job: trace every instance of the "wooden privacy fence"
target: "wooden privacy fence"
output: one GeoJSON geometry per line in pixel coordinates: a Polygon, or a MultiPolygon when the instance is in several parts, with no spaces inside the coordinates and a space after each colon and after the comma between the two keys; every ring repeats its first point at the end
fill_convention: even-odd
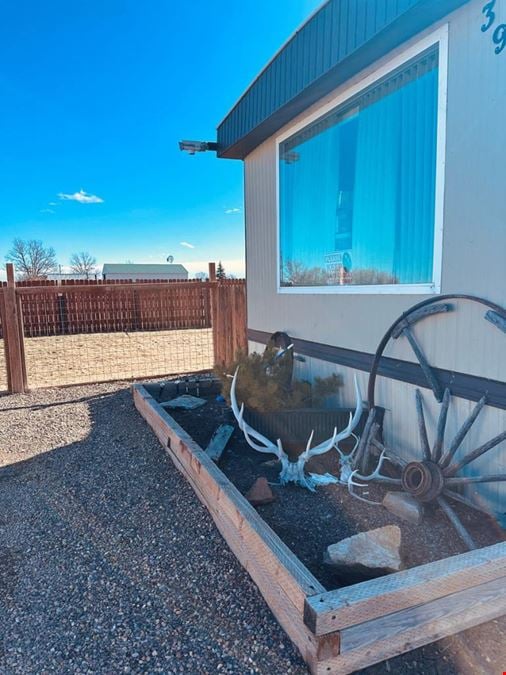
{"type": "Polygon", "coordinates": [[[2,375],[9,392],[23,392],[30,386],[44,386],[175,374],[210,369],[214,364],[231,362],[238,349],[247,349],[245,280],[216,280],[214,263],[209,264],[209,281],[80,282],[15,282],[13,265],[7,265],[8,281],[0,286],[0,338],[4,342],[5,366],[3,370],[0,356],[0,390],[2,386],[2,375]]]}
{"type": "MultiPolygon", "coordinates": [[[[122,281],[104,282],[95,280],[87,282],[64,281],[60,284],[52,281],[39,283],[29,282],[20,282],[15,286],[20,292],[24,337],[33,337],[87,333],[111,332],[130,330],[167,330],[191,328],[211,328],[211,314],[210,295],[205,282],[169,281],[140,282],[122,281]],[[112,286],[120,287],[112,292],[112,286]]],[[[4,336],[0,325],[0,338],[4,336]]]]}

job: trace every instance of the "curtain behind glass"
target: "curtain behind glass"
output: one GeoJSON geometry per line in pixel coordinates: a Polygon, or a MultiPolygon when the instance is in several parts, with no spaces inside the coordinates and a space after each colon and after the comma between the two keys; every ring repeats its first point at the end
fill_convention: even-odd
{"type": "Polygon", "coordinates": [[[282,281],[291,285],[320,285],[337,282],[326,270],[326,260],[338,258],[348,247],[351,272],[339,276],[339,283],[370,284],[406,284],[431,282],[433,274],[434,217],[437,131],[437,95],[438,85],[437,50],[432,50],[283,142],[280,147],[280,242],[282,281]],[[297,269],[297,274],[286,274],[287,262],[297,269]],[[351,236],[341,233],[343,222],[345,233],[351,228],[351,236]]]}

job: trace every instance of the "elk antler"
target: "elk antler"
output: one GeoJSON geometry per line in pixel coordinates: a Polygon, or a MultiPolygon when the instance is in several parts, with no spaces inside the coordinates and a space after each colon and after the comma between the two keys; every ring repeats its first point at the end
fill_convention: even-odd
{"type": "Polygon", "coordinates": [[[259,452],[271,454],[275,454],[280,460],[288,455],[283,451],[280,440],[277,444],[272,443],[269,439],[264,436],[251,427],[243,418],[244,412],[244,403],[241,404],[241,408],[239,409],[236,396],[236,389],[239,367],[237,367],[233,379],[230,392],[231,404],[232,410],[237,421],[239,427],[243,432],[247,443],[254,449],[259,452]]]}
{"type": "Polygon", "coordinates": [[[362,411],[362,401],[356,377],[355,386],[357,401],[357,406],[354,414],[350,414],[350,420],[346,428],[338,433],[335,427],[332,437],[312,448],[311,446],[314,436],[314,429],[310,435],[305,450],[298,458],[296,462],[291,462],[283,449],[281,440],[277,438],[277,443],[275,444],[250,426],[244,419],[244,402],[239,409],[236,396],[236,389],[239,366],[234,375],[230,392],[231,406],[239,427],[243,432],[247,443],[254,449],[260,452],[275,454],[281,462],[282,466],[280,477],[280,484],[294,482],[313,491],[318,484],[326,484],[340,482],[335,477],[329,474],[322,475],[312,474],[306,476],[304,472],[304,466],[311,457],[325,453],[335,447],[339,450],[336,445],[342,440],[351,436],[360,419],[362,411]]]}
{"type": "MultiPolygon", "coordinates": [[[[347,427],[336,436],[335,443],[336,449],[342,454],[338,447],[339,442],[344,440],[353,435],[353,432],[358,425],[361,419],[363,408],[363,404],[360,389],[358,383],[357,375],[354,375],[354,384],[356,401],[355,404],[355,411],[353,415],[350,412],[350,418],[347,427]]],[[[356,451],[356,446],[355,446],[352,452],[356,451]]]]}

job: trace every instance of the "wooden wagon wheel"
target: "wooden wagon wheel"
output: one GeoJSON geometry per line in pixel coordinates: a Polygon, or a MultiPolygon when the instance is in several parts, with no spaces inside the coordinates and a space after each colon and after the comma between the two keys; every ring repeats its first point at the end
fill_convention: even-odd
{"type": "Polygon", "coordinates": [[[369,416],[360,445],[358,457],[359,463],[349,485],[351,494],[354,479],[382,482],[400,486],[402,490],[423,503],[434,503],[444,512],[467,547],[472,550],[476,545],[447,499],[459,502],[473,509],[484,510],[454,490],[467,484],[506,481],[506,475],[498,474],[469,477],[458,475],[460,470],[506,440],[506,430],[468,453],[460,461],[454,461],[454,457],[487,401],[486,394],[482,396],[451,442],[445,446],[444,436],[451,395],[450,388],[443,389],[412,331],[413,324],[428,317],[453,310],[453,306],[447,301],[462,299],[483,305],[487,308],[484,318],[497,328],[506,334],[506,311],[498,305],[482,298],[460,294],[433,297],[416,305],[398,318],[385,334],[379,345],[374,358],[368,385],[369,416]],[[416,389],[416,404],[421,454],[421,460],[408,462],[383,444],[378,436],[379,425],[375,423],[376,408],[375,403],[375,386],[380,362],[386,347],[391,339],[396,340],[404,336],[413,349],[428,384],[436,399],[441,405],[434,442],[432,448],[429,443],[423,408],[423,398],[420,390],[416,389]],[[381,466],[386,458],[400,471],[400,479],[380,475],[381,466]],[[381,453],[377,469],[369,475],[365,475],[373,448],[381,453]]]}

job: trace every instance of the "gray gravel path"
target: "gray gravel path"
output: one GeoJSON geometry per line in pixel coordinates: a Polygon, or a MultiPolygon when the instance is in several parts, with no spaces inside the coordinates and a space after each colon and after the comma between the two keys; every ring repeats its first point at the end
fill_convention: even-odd
{"type": "Polygon", "coordinates": [[[199,501],[168,459],[140,416],[135,412],[127,385],[92,385],[0,398],[0,644],[0,673],[24,673],[307,673],[303,663],[273,618],[253,583],[227,548],[199,501]]]}

